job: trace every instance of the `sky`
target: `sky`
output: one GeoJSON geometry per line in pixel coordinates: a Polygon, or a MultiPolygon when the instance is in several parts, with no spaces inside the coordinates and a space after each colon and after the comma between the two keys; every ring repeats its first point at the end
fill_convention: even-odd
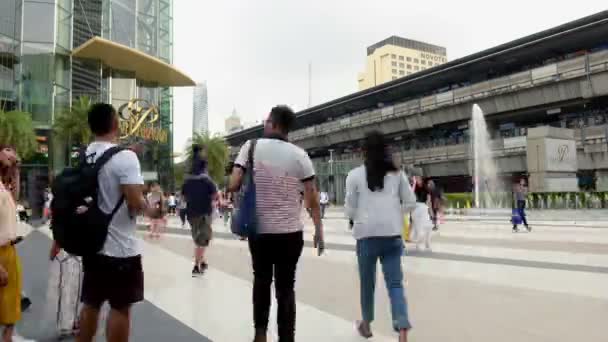
{"type": "MultiPolygon", "coordinates": [[[[271,108],[278,104],[287,104],[297,111],[308,107],[309,63],[312,67],[312,104],[315,105],[358,91],[357,74],[365,68],[366,47],[393,35],[447,47],[448,60],[452,60],[607,9],[605,1],[594,0],[572,1],[521,0],[501,1],[461,0],[457,1],[351,0],[315,0],[299,1],[277,0],[229,0],[215,1],[193,0],[174,0],[174,65],[198,82],[207,81],[210,132],[224,133],[224,121],[235,108],[245,125],[262,121],[271,108]]],[[[181,153],[192,134],[192,88],[174,88],[174,150],[181,153]]]]}

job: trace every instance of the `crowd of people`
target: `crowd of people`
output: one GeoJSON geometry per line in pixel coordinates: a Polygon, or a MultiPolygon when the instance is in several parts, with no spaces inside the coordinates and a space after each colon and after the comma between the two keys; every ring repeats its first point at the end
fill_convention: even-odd
{"type": "MultiPolygon", "coordinates": [[[[74,278],[76,292],[69,295],[75,298],[80,294],[81,312],[68,317],[74,322],[60,325],[70,327],[78,342],[91,342],[97,333],[100,308],[108,302],[110,309],[107,319],[106,336],[108,341],[128,341],[130,335],[131,307],[144,299],[144,277],[139,239],[136,233],[137,217],[143,215],[149,219],[149,239],[159,239],[166,226],[168,216],[179,216],[183,227],[188,222],[194,244],[192,277],[199,277],[209,268],[206,251],[213,237],[212,223],[215,215],[222,217],[225,225],[229,224],[239,203],[234,203],[234,194],[241,191],[246,175],[252,175],[255,185],[256,205],[255,209],[256,221],[255,234],[246,237],[251,257],[253,272],[253,312],[254,342],[266,342],[271,298],[271,283],[275,283],[279,340],[288,342],[295,340],[296,314],[295,284],[297,267],[304,245],[302,210],[307,208],[315,228],[314,244],[320,256],[324,250],[323,218],[330,201],[328,193],[317,189],[313,164],[306,152],[286,139],[296,116],[288,106],[273,107],[265,123],[264,138],[249,141],[243,145],[235,161],[226,172],[226,189],[222,192],[208,173],[204,146],[193,146],[193,157],[182,187],[178,193],[165,193],[156,182],[145,188],[137,154],[131,149],[125,148],[111,156],[99,169],[97,181],[99,186],[97,204],[104,213],[111,213],[106,238],[100,251],[80,257],[67,254],[56,240],[51,247],[50,259],[73,263],[83,275],[74,278]]],[[[404,222],[412,228],[405,238],[430,251],[432,230],[438,229],[442,195],[434,183],[417,176],[408,177],[391,159],[382,132],[371,132],[365,137],[363,165],[349,172],[346,182],[345,211],[356,241],[356,252],[360,285],[361,320],[357,324],[357,332],[368,339],[373,335],[375,286],[377,262],[381,263],[390,301],[393,326],[401,342],[406,341],[411,326],[403,281],[404,277],[401,262],[404,251],[403,234],[404,216],[409,218],[404,222]]],[[[19,163],[16,151],[12,147],[0,146],[0,325],[4,326],[2,342],[13,342],[14,326],[21,316],[21,269],[15,246],[21,240],[16,231],[19,182],[19,163]]],[[[119,119],[115,109],[108,104],[95,104],[90,111],[87,119],[95,140],[86,148],[86,159],[94,163],[115,147],[119,134],[119,119]]],[[[525,187],[522,182],[515,192],[517,208],[525,226],[525,187]]],[[[50,211],[53,194],[49,190],[47,215],[54,222],[50,211]]]]}

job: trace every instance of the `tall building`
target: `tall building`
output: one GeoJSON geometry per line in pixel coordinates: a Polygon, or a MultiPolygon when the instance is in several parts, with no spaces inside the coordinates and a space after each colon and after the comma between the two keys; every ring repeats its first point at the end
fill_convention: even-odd
{"type": "Polygon", "coordinates": [[[241,120],[236,111],[236,109],[234,109],[230,117],[228,117],[225,121],[225,132],[228,134],[233,133],[239,130],[243,129],[243,124],[242,126],[241,120]]]}
{"type": "Polygon", "coordinates": [[[195,85],[191,79],[171,65],[173,57],[173,0],[0,0],[0,107],[27,112],[32,115],[39,141],[39,151],[49,150],[47,155],[41,153],[30,160],[24,160],[25,173],[22,178],[26,183],[24,191],[29,193],[32,179],[43,175],[48,178],[49,169],[56,173],[64,168],[76,146],[67,146],[66,142],[51,138],[53,121],[60,114],[69,111],[73,103],[83,96],[89,97],[91,101],[111,103],[121,114],[122,142],[128,144],[136,142],[143,143],[144,149],[140,156],[144,177],[149,180],[158,180],[167,189],[172,186],[173,118],[173,102],[172,87],[195,85]]]}
{"type": "Polygon", "coordinates": [[[193,92],[193,133],[204,133],[209,131],[208,110],[208,95],[206,82],[198,84],[194,87],[193,92]]]}
{"type": "Polygon", "coordinates": [[[359,91],[412,74],[418,71],[424,70],[447,62],[447,55],[446,48],[426,43],[395,36],[392,36],[367,48],[367,58],[365,71],[359,74],[358,79],[359,91]]]}

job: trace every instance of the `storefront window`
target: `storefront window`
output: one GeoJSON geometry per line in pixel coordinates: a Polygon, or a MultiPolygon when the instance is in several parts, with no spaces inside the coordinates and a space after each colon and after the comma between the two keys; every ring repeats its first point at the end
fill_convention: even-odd
{"type": "Polygon", "coordinates": [[[32,114],[33,120],[38,123],[49,124],[52,112],[53,82],[55,78],[55,59],[52,53],[52,45],[42,44],[24,43],[23,50],[23,55],[21,59],[21,72],[18,78],[21,84],[21,109],[32,114]]]}

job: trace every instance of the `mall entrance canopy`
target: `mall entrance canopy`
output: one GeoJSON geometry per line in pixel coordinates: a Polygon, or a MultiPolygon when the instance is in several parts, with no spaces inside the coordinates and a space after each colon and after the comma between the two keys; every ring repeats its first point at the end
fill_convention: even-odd
{"type": "Polygon", "coordinates": [[[94,37],[72,51],[72,56],[77,58],[90,59],[99,61],[105,66],[118,70],[133,72],[136,79],[154,84],[160,87],[173,87],[194,86],[195,82],[188,76],[173,66],[157,58],[137,50],[100,37],[94,37]]]}

